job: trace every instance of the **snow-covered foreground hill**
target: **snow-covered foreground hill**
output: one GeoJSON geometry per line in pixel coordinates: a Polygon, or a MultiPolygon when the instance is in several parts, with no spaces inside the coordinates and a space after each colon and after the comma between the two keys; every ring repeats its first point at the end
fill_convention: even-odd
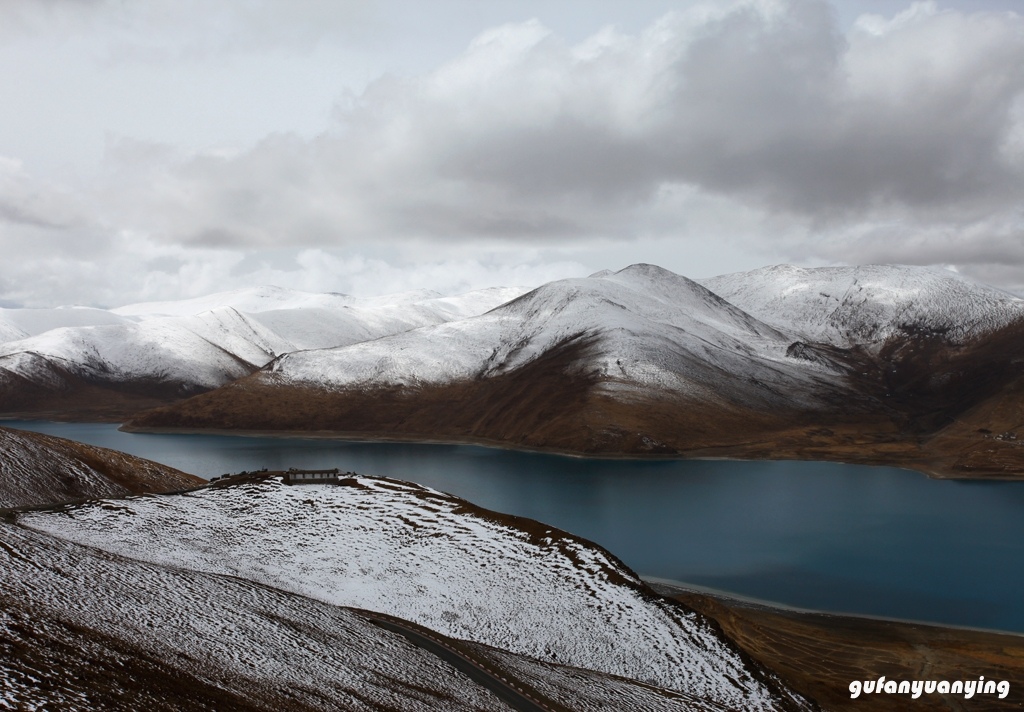
{"type": "Polygon", "coordinates": [[[0,427],[0,508],[50,504],[99,497],[113,497],[136,493],[167,491],[197,486],[205,482],[201,479],[153,462],[114,451],[41,434],[0,427]]]}
{"type": "Polygon", "coordinates": [[[246,582],[140,563],[0,523],[0,651],[0,709],[122,710],[235,709],[306,709],[506,710],[499,701],[434,658],[346,610],[246,582]]]}
{"type": "Polygon", "coordinates": [[[20,525],[115,554],[177,569],[236,577],[331,604],[374,610],[405,618],[452,636],[493,646],[538,659],[631,678],[743,710],[780,709],[792,703],[778,681],[746,661],[704,618],[656,597],[622,565],[592,545],[534,522],[503,517],[434,491],[389,479],[353,477],[338,485],[288,486],[275,478],[203,489],[182,495],[140,497],[21,515],[20,525]]]}
{"type": "MultiPolygon", "coordinates": [[[[0,522],[0,710],[14,710],[202,712],[319,712],[325,709],[352,711],[393,709],[409,712],[442,710],[507,711],[509,707],[439,658],[374,625],[360,612],[234,578],[148,564],[0,522]]],[[[475,644],[472,652],[539,690],[544,697],[577,712],[722,712],[717,703],[599,673],[547,663],[475,644]]]]}
{"type": "Polygon", "coordinates": [[[523,293],[521,288],[485,289],[450,298],[423,291],[364,300],[337,294],[315,294],[262,286],[189,300],[131,305],[110,311],[80,308],[0,310],[0,392],[7,412],[78,410],[95,408],[96,388],[113,390],[123,398],[125,394],[171,400],[220,386],[249,374],[281,354],[304,349],[346,345],[481,313],[523,293]]]}

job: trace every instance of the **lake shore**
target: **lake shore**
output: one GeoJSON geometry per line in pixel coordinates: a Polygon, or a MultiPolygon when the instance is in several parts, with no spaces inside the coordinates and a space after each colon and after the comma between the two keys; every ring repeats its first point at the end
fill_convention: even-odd
{"type": "Polygon", "coordinates": [[[654,452],[644,453],[589,452],[553,447],[539,447],[472,436],[433,438],[428,436],[398,435],[385,431],[281,430],[144,426],[121,423],[118,430],[129,433],[228,436],[260,438],[286,438],[342,441],[346,442],[420,444],[425,445],[470,445],[500,450],[561,456],[589,460],[638,461],[706,460],[761,461],[821,461],[845,464],[901,468],[922,474],[932,479],[945,480],[970,480],[1021,481],[1021,476],[1017,475],[951,473],[935,467],[930,462],[898,456],[856,456],[854,448],[846,448],[834,450],[820,449],[809,451],[789,447],[773,441],[760,441],[747,443],[741,446],[734,445],[667,454],[654,452]]]}
{"type": "Polygon", "coordinates": [[[906,710],[946,711],[971,709],[1006,710],[1024,708],[1024,635],[857,616],[824,613],[767,604],[681,584],[651,580],[647,583],[655,590],[712,618],[747,654],[774,671],[796,690],[816,700],[824,709],[837,711],[870,709],[884,712],[906,710]],[[925,694],[915,701],[906,695],[874,694],[851,698],[850,681],[876,680],[884,675],[887,680],[978,680],[1009,681],[1011,693],[1003,700],[994,695],[975,696],[971,701],[960,695],[925,694]]]}

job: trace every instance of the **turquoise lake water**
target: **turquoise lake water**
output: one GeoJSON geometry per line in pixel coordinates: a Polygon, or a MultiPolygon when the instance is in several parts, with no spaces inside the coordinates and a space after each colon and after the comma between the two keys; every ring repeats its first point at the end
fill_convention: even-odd
{"type": "Polygon", "coordinates": [[[205,477],[253,469],[333,468],[412,481],[454,494],[487,508],[540,520],[601,544],[642,575],[670,579],[805,608],[935,622],[1024,633],[1024,483],[939,481],[902,469],[814,462],[593,460],[459,445],[361,443],[313,439],[119,433],[116,425],[9,421],[0,424],[61,436],[142,456],[205,477]]]}

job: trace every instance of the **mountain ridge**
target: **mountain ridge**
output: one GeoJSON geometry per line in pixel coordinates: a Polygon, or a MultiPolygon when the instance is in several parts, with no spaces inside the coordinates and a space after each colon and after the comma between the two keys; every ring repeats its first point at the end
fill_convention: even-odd
{"type": "Polygon", "coordinates": [[[184,489],[205,484],[205,480],[157,463],[115,451],[43,434],[0,427],[0,508],[36,506],[106,497],[184,489]]]}
{"type": "Polygon", "coordinates": [[[251,476],[217,483],[184,495],[125,498],[19,515],[19,526],[137,562],[191,573],[239,579],[337,606],[367,609],[404,618],[453,638],[476,642],[539,660],[620,676],[686,694],[709,703],[750,710],[808,709],[769,673],[743,657],[729,640],[700,616],[653,593],[617,559],[595,545],[537,522],[498,514],[428,488],[393,480],[348,474],[335,485],[288,486],[274,476],[251,476]]]}
{"type": "Polygon", "coordinates": [[[266,286],[173,302],[142,303],[108,311],[91,309],[5,310],[0,314],[0,411],[7,415],[122,420],[134,413],[212,389],[252,373],[280,355],[304,349],[355,343],[482,312],[522,292],[517,288],[490,288],[451,297],[422,291],[365,299],[333,294],[317,294],[266,286]],[[14,339],[3,342],[5,323],[14,339]]]}
{"type": "Polygon", "coordinates": [[[1014,432],[1024,419],[1003,407],[1007,421],[979,426],[971,433],[947,430],[991,399],[999,400],[1024,372],[1024,300],[923,268],[881,266],[811,270],[778,267],[699,282],[643,264],[586,278],[552,282],[477,316],[347,346],[286,354],[259,371],[216,390],[133,418],[125,429],[167,428],[338,433],[346,437],[459,440],[598,455],[645,455],[820,459],[908,466],[937,476],[1024,476],[1024,460],[1004,440],[994,441],[984,433],[1014,432]],[[820,310],[825,282],[849,297],[845,310],[820,310]],[[979,451],[1000,451],[987,466],[979,451]],[[774,302],[762,298],[767,292],[783,295],[774,302]]]}

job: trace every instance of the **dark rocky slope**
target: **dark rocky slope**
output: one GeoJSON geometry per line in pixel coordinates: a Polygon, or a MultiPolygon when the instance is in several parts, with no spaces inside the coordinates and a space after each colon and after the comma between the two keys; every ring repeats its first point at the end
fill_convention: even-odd
{"type": "Polygon", "coordinates": [[[52,504],[96,498],[176,490],[202,485],[205,480],[141,458],[52,436],[0,427],[0,508],[5,508],[52,504]]]}

